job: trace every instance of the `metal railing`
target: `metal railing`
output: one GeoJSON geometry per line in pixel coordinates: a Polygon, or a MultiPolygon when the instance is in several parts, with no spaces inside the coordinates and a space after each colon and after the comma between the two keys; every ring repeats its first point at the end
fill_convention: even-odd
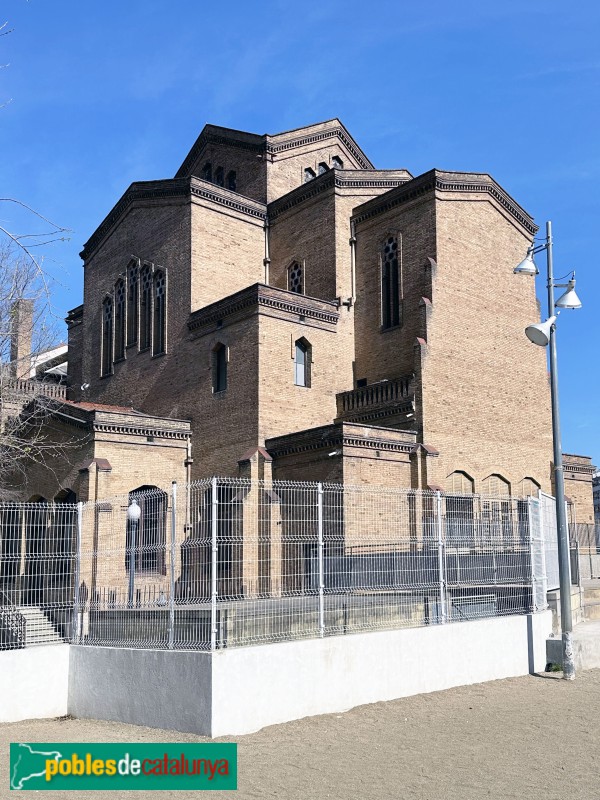
{"type": "Polygon", "coordinates": [[[10,608],[25,618],[25,645],[65,640],[82,645],[208,650],[252,644],[453,622],[540,610],[546,607],[547,559],[545,525],[538,500],[312,483],[215,478],[164,490],[156,488],[106,500],[75,505],[15,504],[0,506],[0,585],[6,596],[1,626],[10,608]],[[128,507],[134,498],[141,511],[139,521],[129,518],[128,507]]]}

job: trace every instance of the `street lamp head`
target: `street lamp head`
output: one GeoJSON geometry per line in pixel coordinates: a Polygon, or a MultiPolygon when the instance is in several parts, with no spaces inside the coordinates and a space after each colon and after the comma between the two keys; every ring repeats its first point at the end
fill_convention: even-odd
{"type": "Polygon", "coordinates": [[[575,291],[575,285],[576,281],[572,277],[567,286],[567,290],[555,303],[556,307],[563,309],[577,309],[582,307],[582,304],[575,291]]]}
{"type": "Polygon", "coordinates": [[[534,276],[540,273],[533,259],[533,247],[528,248],[526,257],[514,268],[513,272],[516,274],[521,274],[534,276]]]}
{"type": "Polygon", "coordinates": [[[526,327],[525,332],[526,335],[531,342],[539,346],[548,346],[550,339],[550,335],[551,329],[556,320],[556,316],[551,316],[549,319],[542,323],[532,324],[526,327]]]}
{"type": "Polygon", "coordinates": [[[137,502],[137,501],[134,497],[127,509],[127,517],[130,522],[135,523],[139,522],[141,515],[141,509],[137,502]]]}

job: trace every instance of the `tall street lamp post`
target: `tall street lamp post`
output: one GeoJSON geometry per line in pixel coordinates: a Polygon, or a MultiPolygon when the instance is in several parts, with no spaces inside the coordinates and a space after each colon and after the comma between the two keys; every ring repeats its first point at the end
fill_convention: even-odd
{"type": "Polygon", "coordinates": [[[561,616],[563,676],[566,680],[573,680],[575,676],[572,642],[572,625],[570,559],[569,542],[565,500],[563,463],[559,413],[557,356],[556,347],[556,320],[559,312],[555,309],[573,309],[582,307],[575,291],[575,272],[571,273],[568,283],[555,283],[553,274],[552,235],[551,221],[546,222],[546,236],[544,241],[536,246],[535,241],[527,252],[526,258],[514,269],[515,273],[535,276],[539,272],[532,257],[542,250],[546,251],[547,265],[548,319],[544,322],[527,326],[525,332],[530,341],[539,346],[550,346],[550,375],[555,487],[561,616]],[[554,288],[563,288],[567,289],[555,303],[554,296],[554,288]]]}

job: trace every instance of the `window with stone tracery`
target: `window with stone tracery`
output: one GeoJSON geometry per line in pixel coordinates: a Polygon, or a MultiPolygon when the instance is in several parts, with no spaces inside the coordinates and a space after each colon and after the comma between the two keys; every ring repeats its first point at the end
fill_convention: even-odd
{"type": "Polygon", "coordinates": [[[139,268],[138,263],[134,262],[129,265],[127,272],[127,347],[136,343],[138,338],[139,290],[139,268]]]}
{"type": "Polygon", "coordinates": [[[114,323],[115,327],[114,340],[114,360],[119,361],[125,357],[125,322],[126,290],[124,281],[121,279],[115,284],[115,308],[114,323]]]}
{"type": "Polygon", "coordinates": [[[165,352],[166,334],[166,280],[165,271],[156,269],[154,273],[154,292],[153,315],[154,325],[152,347],[153,345],[153,355],[158,355],[165,352]]]}
{"type": "Polygon", "coordinates": [[[303,266],[298,262],[294,262],[288,269],[288,287],[289,291],[304,295],[304,277],[303,266]]]}
{"type": "Polygon", "coordinates": [[[382,329],[387,329],[398,326],[401,322],[400,315],[400,291],[398,245],[397,237],[391,236],[386,241],[383,247],[381,277],[381,293],[382,313],[381,317],[382,329]]]}
{"type": "Polygon", "coordinates": [[[144,350],[149,348],[151,344],[152,332],[152,271],[150,265],[144,265],[141,271],[140,280],[141,285],[140,290],[140,350],[144,350]]]}
{"type": "Polygon", "coordinates": [[[112,298],[106,297],[103,303],[102,310],[102,342],[101,365],[101,375],[104,376],[112,374],[113,350],[113,303],[112,298]]]}

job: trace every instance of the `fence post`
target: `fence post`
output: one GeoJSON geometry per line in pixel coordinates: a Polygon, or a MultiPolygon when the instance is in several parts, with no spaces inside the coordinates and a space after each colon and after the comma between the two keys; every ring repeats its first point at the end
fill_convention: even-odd
{"type": "Polygon", "coordinates": [[[443,549],[444,545],[443,530],[442,500],[440,491],[436,491],[436,523],[438,547],[438,565],[441,623],[445,624],[447,620],[446,593],[444,565],[444,553],[443,549]]]}
{"type": "Polygon", "coordinates": [[[324,636],[324,549],[323,526],[323,487],[320,481],[317,486],[318,500],[318,586],[319,608],[319,634],[322,639],[324,636]]]}
{"type": "Polygon", "coordinates": [[[171,524],[170,549],[170,570],[169,615],[168,640],[168,649],[174,649],[175,608],[175,556],[176,550],[175,546],[176,542],[177,485],[176,481],[172,481],[172,488],[171,524]]]}
{"type": "Polygon", "coordinates": [[[212,544],[211,555],[211,651],[216,651],[217,627],[217,538],[218,523],[217,514],[218,514],[217,477],[212,477],[212,504],[211,527],[211,540],[212,544]]]}
{"type": "Polygon", "coordinates": [[[76,547],[74,569],[74,603],[71,626],[71,643],[79,638],[79,625],[80,579],[81,544],[82,534],[82,518],[83,504],[81,501],[77,503],[76,536],[76,547]]]}

